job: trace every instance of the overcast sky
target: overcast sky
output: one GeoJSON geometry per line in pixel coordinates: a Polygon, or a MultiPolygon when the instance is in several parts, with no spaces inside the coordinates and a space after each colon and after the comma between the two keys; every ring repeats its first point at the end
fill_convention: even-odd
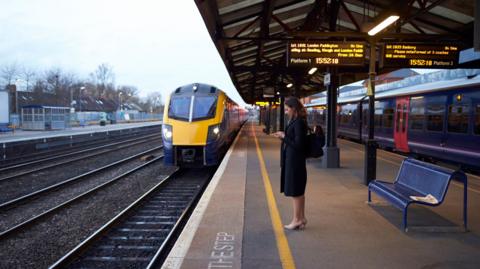
{"type": "Polygon", "coordinates": [[[107,63],[114,67],[117,85],[124,84],[138,86],[141,96],[145,96],[152,91],[161,91],[164,97],[179,86],[194,82],[202,82],[214,85],[224,90],[236,101],[241,100],[229,77],[225,67],[207,31],[203,21],[193,0],[177,0],[171,1],[157,0],[27,0],[0,0],[0,66],[15,63],[38,70],[44,70],[54,67],[58,67],[84,78],[101,63],[107,63]]]}

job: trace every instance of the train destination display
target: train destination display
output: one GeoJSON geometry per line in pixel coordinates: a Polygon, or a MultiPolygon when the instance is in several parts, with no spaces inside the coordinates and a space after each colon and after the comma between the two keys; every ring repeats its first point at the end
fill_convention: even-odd
{"type": "Polygon", "coordinates": [[[405,68],[409,67],[416,68],[456,68],[458,63],[459,51],[459,47],[455,45],[429,44],[398,43],[386,43],[383,50],[383,67],[394,67],[405,68]]]}
{"type": "Polygon", "coordinates": [[[293,41],[288,43],[287,48],[287,66],[304,66],[308,67],[313,66],[363,66],[365,62],[365,42],[329,42],[315,41],[303,42],[305,41],[297,42],[293,41]]]}

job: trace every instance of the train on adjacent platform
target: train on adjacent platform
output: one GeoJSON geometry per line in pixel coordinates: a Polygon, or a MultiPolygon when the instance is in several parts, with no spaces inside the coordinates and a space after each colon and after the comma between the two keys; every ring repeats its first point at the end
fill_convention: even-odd
{"type": "MultiPolygon", "coordinates": [[[[446,81],[442,81],[416,85],[384,91],[376,95],[374,117],[375,138],[379,147],[411,155],[445,161],[467,168],[480,171],[480,75],[446,81]]],[[[337,111],[338,136],[359,141],[366,141],[368,133],[368,102],[364,95],[339,97],[337,111]]],[[[307,105],[309,125],[326,125],[326,103],[323,99],[313,104],[307,105]]]]}
{"type": "Polygon", "coordinates": [[[187,166],[213,166],[219,164],[224,154],[234,139],[236,134],[247,119],[249,112],[230,99],[224,92],[214,86],[198,83],[194,83],[177,88],[170,96],[165,106],[162,130],[162,134],[164,149],[164,163],[168,165],[187,166]]]}

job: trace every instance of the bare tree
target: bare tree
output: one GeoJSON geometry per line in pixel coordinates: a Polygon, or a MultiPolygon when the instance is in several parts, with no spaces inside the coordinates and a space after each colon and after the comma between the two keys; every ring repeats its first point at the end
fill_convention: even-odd
{"type": "Polygon", "coordinates": [[[46,71],[43,79],[44,83],[44,87],[43,91],[49,93],[54,94],[54,100],[52,100],[56,105],[60,105],[65,106],[70,103],[70,99],[72,99],[74,88],[74,84],[76,83],[74,74],[67,73],[63,71],[59,68],[53,68],[46,71]]]}
{"type": "Polygon", "coordinates": [[[36,73],[33,69],[24,67],[22,70],[21,74],[23,79],[26,83],[26,89],[27,91],[31,91],[33,87],[31,85],[35,83],[32,83],[35,78],[36,73]]]}
{"type": "Polygon", "coordinates": [[[149,93],[146,99],[142,104],[142,108],[146,111],[154,112],[155,113],[159,113],[163,112],[163,105],[162,96],[160,92],[156,91],[155,92],[149,93]]]}
{"type": "Polygon", "coordinates": [[[115,75],[113,69],[113,67],[106,63],[103,63],[98,66],[96,70],[95,69],[94,77],[96,81],[98,89],[98,96],[102,96],[104,95],[107,88],[114,88],[115,75]]]}
{"type": "Polygon", "coordinates": [[[6,84],[9,85],[13,84],[17,74],[18,74],[18,66],[16,62],[12,63],[3,67],[0,71],[0,75],[6,84]]]}
{"type": "Polygon", "coordinates": [[[122,93],[124,100],[128,100],[138,98],[138,90],[135,86],[123,85],[122,85],[117,88],[117,91],[122,93]]]}

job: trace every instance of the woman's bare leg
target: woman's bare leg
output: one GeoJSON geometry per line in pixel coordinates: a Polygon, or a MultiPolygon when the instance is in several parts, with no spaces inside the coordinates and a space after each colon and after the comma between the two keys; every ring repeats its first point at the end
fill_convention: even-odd
{"type": "Polygon", "coordinates": [[[305,210],[305,196],[303,195],[299,197],[300,202],[299,211],[300,211],[299,213],[299,217],[301,221],[305,224],[306,223],[305,210]]]}
{"type": "Polygon", "coordinates": [[[292,229],[304,223],[304,196],[300,196],[296,197],[292,197],[293,213],[293,218],[290,224],[285,226],[288,229],[292,229]]]}

